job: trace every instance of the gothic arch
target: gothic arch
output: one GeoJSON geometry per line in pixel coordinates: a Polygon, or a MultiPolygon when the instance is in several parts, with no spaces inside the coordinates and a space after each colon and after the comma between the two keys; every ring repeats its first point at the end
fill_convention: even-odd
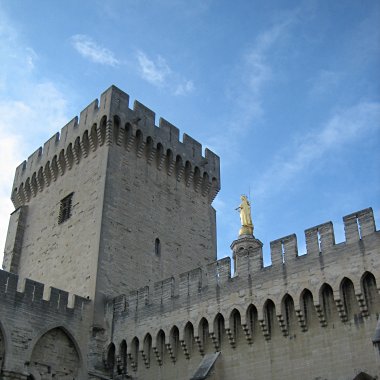
{"type": "Polygon", "coordinates": [[[252,304],[250,304],[247,309],[246,314],[246,328],[247,328],[252,342],[255,336],[256,337],[260,336],[259,332],[258,313],[256,306],[252,304]]]}
{"type": "Polygon", "coordinates": [[[356,298],[355,291],[353,283],[349,278],[346,277],[345,276],[341,282],[340,287],[341,301],[342,299],[344,309],[347,316],[347,319],[350,320],[356,315],[360,313],[359,306],[356,298]]]}
{"type": "Polygon", "coordinates": [[[338,321],[339,319],[338,313],[334,299],[333,289],[332,288],[329,284],[325,283],[321,286],[319,293],[319,302],[322,307],[325,319],[327,323],[327,324],[333,321],[338,321]]]}
{"type": "Polygon", "coordinates": [[[377,288],[376,280],[374,276],[371,272],[367,271],[363,275],[360,282],[363,295],[365,299],[369,314],[379,313],[380,309],[380,299],[379,294],[377,288]]]}
{"type": "Polygon", "coordinates": [[[31,373],[37,374],[42,377],[47,371],[61,379],[79,379],[82,365],[82,357],[78,346],[75,340],[67,329],[62,326],[47,329],[36,338],[31,346],[32,350],[29,362],[30,364],[29,368],[31,373]]]}
{"type": "Polygon", "coordinates": [[[195,342],[194,337],[194,328],[193,324],[189,321],[188,321],[185,326],[184,329],[184,342],[189,355],[191,355],[192,354],[195,342]]]}
{"type": "Polygon", "coordinates": [[[198,327],[198,336],[203,347],[203,351],[207,351],[209,347],[209,324],[206,318],[203,317],[200,321],[198,327]]]}
{"type": "Polygon", "coordinates": [[[297,324],[297,320],[295,310],[294,302],[292,296],[286,293],[282,300],[281,305],[281,310],[284,321],[286,328],[286,333],[291,336],[295,335],[296,328],[297,324]]]}
{"type": "Polygon", "coordinates": [[[276,308],[274,303],[271,299],[267,299],[263,307],[263,313],[264,319],[267,329],[268,336],[271,338],[278,333],[278,325],[276,315],[276,308]]]}
{"type": "Polygon", "coordinates": [[[241,314],[238,309],[234,308],[230,314],[229,323],[230,330],[234,339],[235,344],[241,343],[239,342],[243,340],[243,333],[241,321],[241,314]]]}
{"type": "Polygon", "coordinates": [[[225,320],[222,314],[218,313],[215,318],[214,320],[213,327],[213,331],[218,347],[218,351],[220,351],[225,344],[225,337],[226,339],[225,332],[225,320]]]}
{"type": "Polygon", "coordinates": [[[300,305],[302,309],[304,319],[306,327],[309,329],[318,325],[318,319],[316,311],[314,304],[313,294],[310,290],[305,288],[302,292],[300,298],[300,305]]]}

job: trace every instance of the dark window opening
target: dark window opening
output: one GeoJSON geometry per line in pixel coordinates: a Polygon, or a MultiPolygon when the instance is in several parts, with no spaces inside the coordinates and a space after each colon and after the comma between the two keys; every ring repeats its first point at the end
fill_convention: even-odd
{"type": "Polygon", "coordinates": [[[161,244],[159,239],[157,237],[155,240],[155,252],[156,256],[160,256],[161,252],[161,244]]]}
{"type": "Polygon", "coordinates": [[[61,200],[60,205],[60,209],[58,219],[58,224],[60,224],[62,223],[71,217],[72,201],[73,193],[70,194],[61,200]]]}

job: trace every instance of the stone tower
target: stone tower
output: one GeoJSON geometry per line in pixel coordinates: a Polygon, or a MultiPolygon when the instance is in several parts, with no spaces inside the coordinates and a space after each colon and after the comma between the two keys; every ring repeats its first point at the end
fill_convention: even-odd
{"type": "Polygon", "coordinates": [[[16,169],[12,195],[15,210],[11,216],[4,257],[3,269],[18,274],[21,279],[30,278],[58,288],[95,300],[95,305],[103,305],[104,300],[170,276],[178,275],[186,268],[205,265],[216,259],[216,238],[215,211],[210,205],[220,188],[219,157],[207,149],[202,157],[202,145],[184,133],[181,143],[178,129],[163,119],[159,119],[159,128],[155,124],[155,113],[135,100],[133,109],[129,109],[129,96],[113,85],[101,95],[100,102],[96,100],[81,112],[79,121],[76,117],[16,169]]]}

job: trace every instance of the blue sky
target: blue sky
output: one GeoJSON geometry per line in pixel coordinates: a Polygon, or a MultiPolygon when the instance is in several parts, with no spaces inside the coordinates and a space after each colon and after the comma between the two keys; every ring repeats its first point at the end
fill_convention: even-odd
{"type": "Polygon", "coordinates": [[[0,246],[4,244],[9,215],[13,209],[9,198],[15,167],[113,83],[117,86],[162,116],[221,156],[222,189],[214,203],[217,213],[218,237],[218,257],[229,255],[231,242],[237,237],[240,221],[236,208],[241,194],[250,194],[256,236],[264,243],[265,263],[269,264],[269,242],[292,233],[297,233],[300,252],[305,252],[303,230],[330,220],[334,223],[337,243],[344,240],[342,216],[370,206],[375,210],[377,227],[380,223],[380,2],[376,0],[348,1],[246,1],[187,0],[43,1],[0,0],[0,153],[0,246]]]}

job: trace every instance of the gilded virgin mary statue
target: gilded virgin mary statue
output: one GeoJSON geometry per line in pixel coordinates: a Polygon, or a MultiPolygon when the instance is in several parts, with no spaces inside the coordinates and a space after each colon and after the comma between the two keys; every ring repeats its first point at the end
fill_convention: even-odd
{"type": "Polygon", "coordinates": [[[241,195],[241,204],[235,209],[239,210],[240,214],[241,224],[242,227],[239,231],[239,236],[244,235],[253,235],[254,226],[253,225],[251,215],[251,208],[250,203],[245,195],[241,195]]]}

